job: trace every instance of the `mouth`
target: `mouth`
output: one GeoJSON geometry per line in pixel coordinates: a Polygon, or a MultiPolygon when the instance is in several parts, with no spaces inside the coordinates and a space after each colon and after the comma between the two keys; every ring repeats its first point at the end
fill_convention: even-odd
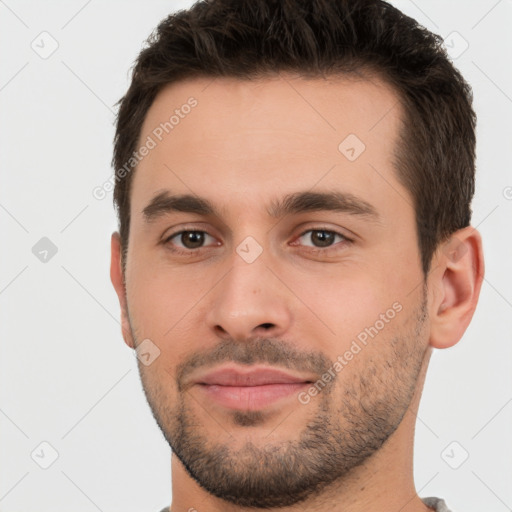
{"type": "Polygon", "coordinates": [[[268,367],[245,367],[230,365],[209,372],[197,378],[194,383],[210,400],[225,408],[240,410],[259,410],[291,398],[313,382],[313,376],[294,375],[282,370],[268,367]]]}

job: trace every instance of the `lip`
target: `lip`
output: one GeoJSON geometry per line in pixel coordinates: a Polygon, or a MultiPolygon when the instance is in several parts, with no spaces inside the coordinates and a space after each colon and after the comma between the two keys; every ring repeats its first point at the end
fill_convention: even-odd
{"type": "Polygon", "coordinates": [[[214,402],[226,408],[242,410],[256,410],[264,408],[297,394],[303,388],[310,385],[313,380],[310,376],[294,375],[280,369],[265,367],[244,367],[229,365],[209,372],[195,379],[194,384],[214,402]]]}
{"type": "Polygon", "coordinates": [[[229,365],[216,369],[196,378],[195,383],[199,384],[229,386],[256,386],[274,384],[289,384],[311,382],[310,376],[304,376],[294,375],[282,370],[275,368],[259,366],[243,367],[236,365],[229,365]]]}

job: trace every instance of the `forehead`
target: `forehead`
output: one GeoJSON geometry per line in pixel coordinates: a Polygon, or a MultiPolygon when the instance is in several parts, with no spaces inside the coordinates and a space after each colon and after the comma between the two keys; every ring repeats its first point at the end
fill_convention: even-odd
{"type": "Polygon", "coordinates": [[[356,76],[324,79],[307,79],[284,74],[252,81],[229,78],[198,78],[169,85],[161,90],[147,113],[139,139],[139,146],[149,143],[152,147],[138,164],[132,188],[132,205],[143,202],[160,190],[167,189],[207,196],[241,192],[247,195],[268,195],[269,190],[292,192],[298,188],[310,188],[320,181],[323,188],[341,184],[360,195],[371,194],[386,187],[386,179],[399,187],[394,176],[393,155],[402,119],[402,109],[397,95],[392,88],[377,78],[356,76]]]}

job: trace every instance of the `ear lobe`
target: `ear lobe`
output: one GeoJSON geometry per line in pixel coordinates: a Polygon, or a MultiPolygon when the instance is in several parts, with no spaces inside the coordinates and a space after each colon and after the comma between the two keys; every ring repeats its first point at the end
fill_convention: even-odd
{"type": "Polygon", "coordinates": [[[470,226],[454,233],[449,240],[441,245],[436,252],[436,270],[429,277],[429,288],[436,290],[430,312],[431,324],[430,345],[436,348],[447,348],[453,346],[459,341],[469,325],[477,304],[484,274],[484,262],[482,244],[480,233],[474,228],[470,226]]]}
{"type": "Polygon", "coordinates": [[[121,327],[123,338],[126,344],[131,348],[135,347],[134,341],[132,336],[128,313],[126,294],[126,290],[122,268],[122,248],[119,232],[114,232],[111,237],[111,257],[110,274],[111,280],[119,300],[121,311],[121,327]]]}

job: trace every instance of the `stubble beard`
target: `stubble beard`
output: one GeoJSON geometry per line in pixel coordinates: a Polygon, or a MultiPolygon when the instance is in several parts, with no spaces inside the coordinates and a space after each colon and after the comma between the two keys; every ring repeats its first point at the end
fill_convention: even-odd
{"type": "MultiPolygon", "coordinates": [[[[230,432],[243,432],[244,427],[265,426],[267,417],[264,411],[238,411],[231,414],[224,442],[212,442],[206,430],[194,410],[199,404],[184,391],[178,392],[178,402],[171,405],[168,393],[152,379],[148,369],[139,364],[142,384],[153,415],[165,438],[191,477],[209,493],[234,505],[261,509],[287,507],[311,499],[325,491],[327,487],[340,483],[357,467],[378,451],[383,444],[399,426],[411,402],[427,349],[423,340],[427,316],[425,292],[421,305],[409,319],[409,327],[390,339],[377,338],[371,342],[386,344],[375,359],[369,355],[375,353],[369,346],[361,352],[368,351],[364,361],[358,356],[344,369],[336,380],[307,405],[312,408],[306,425],[298,435],[284,441],[268,441],[262,436],[253,442],[249,440],[237,449],[230,446],[230,432]],[[342,382],[342,386],[335,387],[336,381],[342,382]]],[[[225,342],[216,349],[215,356],[220,361],[236,361],[243,364],[258,362],[268,363],[295,360],[281,343],[266,338],[245,344],[225,342]]],[[[313,359],[319,375],[332,363],[324,355],[314,353],[313,359]]],[[[277,428],[286,428],[287,417],[277,428]]],[[[297,408],[307,406],[297,403],[297,408]]]]}

